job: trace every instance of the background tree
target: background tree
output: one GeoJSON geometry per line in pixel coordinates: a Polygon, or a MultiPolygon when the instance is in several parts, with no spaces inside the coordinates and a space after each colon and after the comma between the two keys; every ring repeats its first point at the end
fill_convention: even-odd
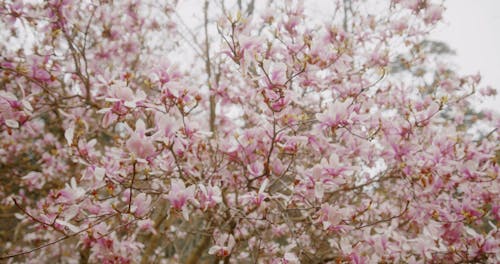
{"type": "Polygon", "coordinates": [[[280,263],[393,263],[467,263],[500,261],[498,222],[500,213],[498,113],[473,113],[469,110],[473,96],[494,96],[495,90],[479,87],[480,75],[459,76],[435,50],[443,46],[426,40],[427,33],[441,18],[443,5],[429,0],[357,1],[335,1],[331,17],[313,16],[302,1],[273,1],[199,2],[199,27],[191,27],[177,11],[177,1],[52,1],[1,1],[0,126],[1,259],[8,262],[119,263],[247,263],[251,262],[280,263]]]}

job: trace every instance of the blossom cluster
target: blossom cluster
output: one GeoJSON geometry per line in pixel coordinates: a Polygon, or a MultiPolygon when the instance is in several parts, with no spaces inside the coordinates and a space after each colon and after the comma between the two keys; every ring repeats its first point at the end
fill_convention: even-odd
{"type": "Polygon", "coordinates": [[[442,54],[434,52],[426,34],[443,18],[443,4],[431,0],[334,1],[330,17],[314,16],[309,1],[197,1],[198,24],[192,28],[179,13],[180,1],[93,1],[53,0],[46,1],[0,0],[0,218],[0,260],[15,263],[354,263],[500,263],[500,147],[500,115],[493,111],[477,112],[472,104],[497,92],[491,88],[483,88],[478,75],[459,75],[442,54]]]}

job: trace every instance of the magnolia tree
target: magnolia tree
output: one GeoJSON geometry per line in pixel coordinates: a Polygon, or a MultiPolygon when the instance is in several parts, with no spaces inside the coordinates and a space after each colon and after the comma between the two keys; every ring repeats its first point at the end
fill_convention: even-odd
{"type": "Polygon", "coordinates": [[[82,1],[60,0],[39,1],[1,0],[0,87],[0,214],[0,259],[9,263],[440,263],[498,263],[500,259],[500,181],[499,114],[473,111],[472,102],[495,94],[495,89],[479,86],[480,75],[460,76],[425,36],[442,19],[443,3],[427,0],[363,1],[339,0],[319,8],[320,1],[198,1],[191,7],[197,16],[187,20],[176,1],[82,1]]]}

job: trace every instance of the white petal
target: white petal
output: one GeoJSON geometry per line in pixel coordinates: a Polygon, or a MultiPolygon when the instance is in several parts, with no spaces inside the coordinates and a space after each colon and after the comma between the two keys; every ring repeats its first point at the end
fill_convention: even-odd
{"type": "Polygon", "coordinates": [[[19,220],[23,220],[27,217],[24,215],[19,213],[15,213],[14,215],[16,219],[17,218],[19,220]]]}
{"type": "Polygon", "coordinates": [[[94,171],[94,174],[99,181],[102,181],[105,175],[105,169],[100,167],[96,167],[94,171]]]}
{"type": "Polygon", "coordinates": [[[77,187],[76,179],[73,177],[72,176],[70,183],[71,188],[76,189],[77,187]]]}
{"type": "Polygon", "coordinates": [[[56,222],[61,225],[68,227],[72,232],[76,232],[75,233],[80,231],[78,227],[60,219],[57,219],[56,222]]]}
{"type": "Polygon", "coordinates": [[[136,107],[136,103],[131,101],[125,101],[124,105],[129,108],[134,108],[136,107]]]}
{"type": "Polygon", "coordinates": [[[67,130],[66,128],[65,134],[64,134],[67,141],[70,146],[72,145],[73,141],[75,126],[74,122],[72,123],[71,123],[67,130]]]}
{"type": "Polygon", "coordinates": [[[72,219],[77,215],[79,211],[79,207],[77,205],[73,205],[66,209],[65,211],[66,215],[64,217],[65,220],[67,221],[72,219]]]}
{"type": "Polygon", "coordinates": [[[220,250],[221,247],[219,246],[215,246],[217,245],[213,246],[210,248],[208,253],[211,255],[215,254],[218,250],[220,250]]]}
{"type": "Polygon", "coordinates": [[[473,229],[469,227],[464,227],[465,231],[470,235],[473,237],[477,237],[478,235],[478,233],[473,229]]]}
{"type": "Polygon", "coordinates": [[[188,210],[186,206],[185,205],[182,209],[182,213],[185,220],[188,221],[189,221],[189,214],[188,210]]]}
{"type": "Polygon", "coordinates": [[[139,163],[144,163],[144,164],[148,163],[148,161],[144,159],[140,158],[136,158],[136,161],[139,163]]]}
{"type": "Polygon", "coordinates": [[[262,194],[265,190],[268,184],[269,180],[266,178],[263,182],[259,190],[259,194],[262,194]]]}
{"type": "Polygon", "coordinates": [[[30,101],[24,100],[23,99],[22,103],[25,109],[29,111],[30,112],[34,111],[33,110],[33,108],[29,102],[30,101]]]}
{"type": "Polygon", "coordinates": [[[111,109],[112,108],[103,108],[99,110],[98,109],[97,113],[101,114],[109,112],[111,109]]]}
{"type": "Polygon", "coordinates": [[[11,119],[6,119],[8,120],[5,120],[6,125],[11,128],[17,128],[19,127],[19,123],[15,120],[11,119]]]}
{"type": "Polygon", "coordinates": [[[135,131],[137,131],[139,133],[144,133],[146,130],[146,126],[143,120],[142,119],[138,119],[136,122],[135,131]]]}
{"type": "Polygon", "coordinates": [[[17,100],[17,97],[13,94],[9,92],[1,91],[0,92],[0,97],[2,97],[9,100],[15,100],[13,101],[17,100]]]}
{"type": "Polygon", "coordinates": [[[315,186],[315,197],[319,199],[320,201],[323,198],[324,194],[324,188],[322,183],[320,182],[316,182],[314,188],[315,186]]]}
{"type": "Polygon", "coordinates": [[[198,185],[202,193],[206,196],[208,195],[208,192],[206,188],[203,184],[200,184],[198,185]]]}
{"type": "Polygon", "coordinates": [[[108,102],[118,102],[122,100],[115,98],[114,98],[105,98],[105,101],[108,102]]]}

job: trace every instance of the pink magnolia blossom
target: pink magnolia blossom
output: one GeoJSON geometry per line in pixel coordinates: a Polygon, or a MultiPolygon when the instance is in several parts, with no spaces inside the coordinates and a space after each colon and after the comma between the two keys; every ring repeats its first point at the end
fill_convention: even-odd
{"type": "Polygon", "coordinates": [[[265,179],[261,184],[258,192],[255,197],[253,197],[252,201],[256,206],[260,206],[264,200],[267,196],[267,195],[265,192],[269,181],[267,180],[269,179],[265,179]]]}
{"type": "Polygon", "coordinates": [[[150,232],[153,234],[157,234],[157,232],[154,227],[155,227],[154,222],[150,219],[143,219],[145,220],[141,220],[137,221],[137,225],[139,229],[139,230],[143,231],[150,232]]]}
{"type": "Polygon", "coordinates": [[[83,198],[85,194],[85,190],[81,187],[78,186],[75,177],[71,178],[70,184],[66,184],[66,186],[63,190],[59,191],[58,195],[57,202],[61,203],[70,204],[74,203],[78,201],[83,198]]]}
{"type": "Polygon", "coordinates": [[[442,18],[442,13],[444,10],[442,6],[435,4],[430,4],[430,5],[426,7],[425,13],[425,17],[424,21],[427,23],[432,24],[438,21],[442,18]]]}
{"type": "Polygon", "coordinates": [[[188,211],[187,210],[187,206],[189,201],[194,201],[195,191],[196,186],[192,185],[186,188],[184,181],[180,179],[171,179],[171,185],[170,190],[166,198],[169,200],[172,207],[177,210],[181,210],[185,219],[189,219],[188,211]]]}
{"type": "Polygon", "coordinates": [[[155,151],[153,143],[150,140],[145,134],[146,130],[145,123],[141,120],[137,120],[135,130],[127,141],[126,145],[129,151],[134,154],[136,158],[146,159],[154,154],[155,151]]]}
{"type": "Polygon", "coordinates": [[[198,184],[199,188],[200,189],[198,201],[199,201],[200,205],[203,209],[207,209],[215,207],[216,205],[221,203],[222,201],[221,191],[219,187],[217,186],[206,186],[202,184],[198,184]]]}
{"type": "Polygon", "coordinates": [[[135,216],[140,217],[144,216],[149,210],[149,209],[151,202],[151,197],[143,193],[138,194],[135,198],[133,198],[132,206],[131,207],[131,211],[135,216]]]}
{"type": "Polygon", "coordinates": [[[325,112],[316,114],[317,119],[323,127],[328,128],[336,128],[340,126],[345,126],[349,124],[349,118],[351,114],[348,109],[351,103],[351,102],[347,101],[342,102],[337,102],[330,104],[325,112]]]}
{"type": "Polygon", "coordinates": [[[211,247],[210,248],[208,252],[210,254],[214,254],[221,257],[225,257],[229,255],[231,252],[236,243],[235,239],[233,235],[229,235],[225,233],[220,235],[216,238],[216,240],[215,245],[211,247]]]}
{"type": "Polygon", "coordinates": [[[23,176],[23,180],[24,180],[26,185],[27,185],[29,190],[31,191],[34,189],[38,189],[42,188],[46,181],[45,182],[45,178],[42,173],[33,171],[27,174],[28,175],[23,176]]]}

